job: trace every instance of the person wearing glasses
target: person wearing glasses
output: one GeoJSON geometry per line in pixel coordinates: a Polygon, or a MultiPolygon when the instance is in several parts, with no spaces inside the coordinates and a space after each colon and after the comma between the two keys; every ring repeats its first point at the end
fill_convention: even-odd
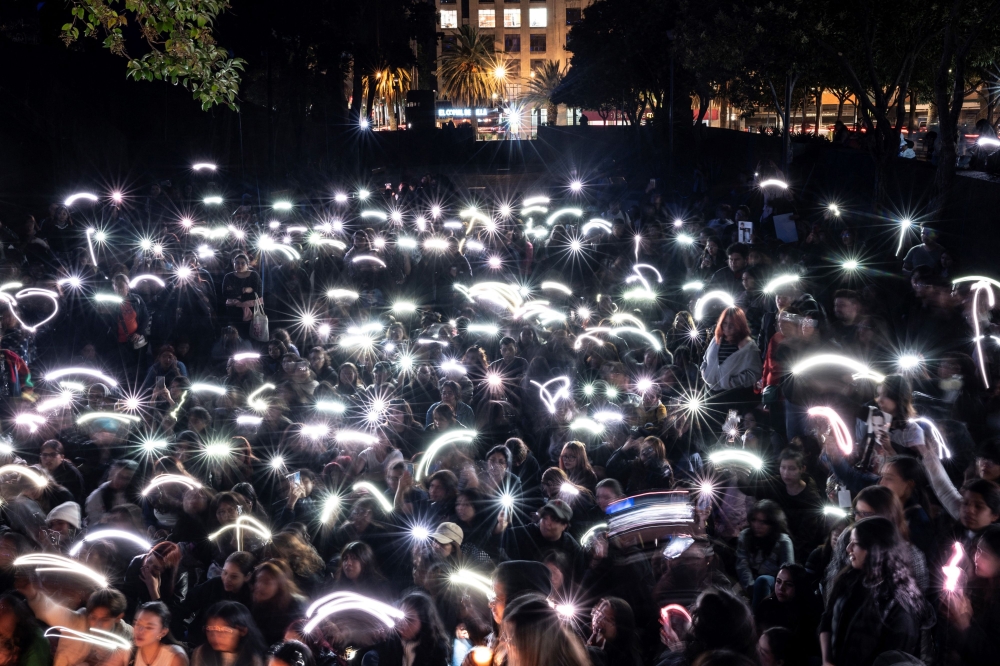
{"type": "Polygon", "coordinates": [[[263,666],[266,653],[266,646],[263,638],[253,619],[249,610],[245,605],[234,601],[221,601],[214,604],[207,610],[204,628],[206,642],[197,648],[192,655],[192,666],[232,666],[236,664],[243,666],[263,666]]]}

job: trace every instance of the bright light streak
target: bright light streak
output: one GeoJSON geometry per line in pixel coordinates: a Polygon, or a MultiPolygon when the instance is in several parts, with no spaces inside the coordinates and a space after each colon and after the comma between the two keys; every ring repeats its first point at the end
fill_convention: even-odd
{"type": "Polygon", "coordinates": [[[415,303],[402,301],[398,301],[392,305],[392,311],[398,313],[412,313],[417,311],[417,306],[415,303]]]}
{"type": "MultiPolygon", "coordinates": [[[[314,603],[309,610],[316,613],[303,628],[302,633],[307,635],[313,632],[324,619],[336,614],[351,611],[360,611],[381,621],[390,629],[394,629],[396,619],[401,619],[405,616],[399,610],[370,598],[355,594],[342,592],[330,595],[314,603]]],[[[307,612],[307,617],[312,615],[312,612],[307,612]]]]}
{"type": "Polygon", "coordinates": [[[385,514],[390,514],[393,510],[393,505],[383,494],[379,489],[369,482],[362,481],[354,484],[352,488],[353,492],[357,493],[362,491],[372,496],[380,506],[385,514]]]}
{"type": "Polygon", "coordinates": [[[958,278],[953,280],[951,284],[955,285],[966,282],[986,282],[990,284],[994,287],[1000,289],[1000,282],[992,278],[984,276],[975,275],[973,276],[967,276],[958,278]]]}
{"type": "Polygon", "coordinates": [[[467,329],[469,332],[488,335],[489,336],[497,336],[500,332],[500,327],[493,324],[470,324],[467,329]]]}
{"type": "Polygon", "coordinates": [[[105,374],[95,369],[83,367],[69,367],[56,370],[46,373],[45,378],[46,381],[54,382],[64,377],[75,375],[83,375],[92,377],[102,382],[111,386],[117,386],[117,381],[105,374]]]}
{"type": "Polygon", "coordinates": [[[569,207],[567,208],[559,209],[551,214],[545,221],[546,226],[552,226],[553,223],[561,217],[568,215],[571,215],[577,217],[582,217],[584,213],[582,209],[573,207],[569,207]]]}
{"type": "Polygon", "coordinates": [[[870,379],[878,383],[884,382],[885,376],[876,372],[861,362],[845,356],[833,354],[817,354],[801,361],[790,369],[793,374],[802,374],[815,367],[826,365],[836,365],[844,367],[853,371],[855,379],[862,378],[870,379]]]}
{"type": "MultiPolygon", "coordinates": [[[[637,327],[627,326],[619,327],[596,327],[587,329],[588,334],[603,333],[608,333],[621,338],[623,333],[635,334],[645,338],[655,350],[660,350],[661,346],[656,337],[647,331],[637,327]]],[[[574,346],[575,349],[579,349],[582,345],[582,340],[578,339],[574,346]]]]}
{"type": "Polygon", "coordinates": [[[657,296],[655,292],[645,288],[637,288],[626,291],[623,295],[624,300],[656,300],[657,296]]]}
{"type": "Polygon", "coordinates": [[[595,228],[600,229],[606,233],[612,233],[612,225],[608,222],[600,218],[593,218],[582,226],[581,232],[584,236],[588,235],[595,228]]]}
{"type": "Polygon", "coordinates": [[[621,412],[608,410],[602,410],[594,413],[592,416],[594,420],[600,423],[612,423],[624,421],[624,417],[621,412]]]}
{"type": "Polygon", "coordinates": [[[925,417],[917,417],[909,420],[910,423],[918,423],[926,425],[930,430],[933,438],[938,447],[938,455],[939,459],[951,458],[952,454],[946,443],[942,434],[933,421],[925,417]]]}
{"type": "Polygon", "coordinates": [[[653,266],[649,264],[643,263],[638,263],[633,266],[633,271],[637,274],[641,275],[641,270],[647,270],[652,272],[656,275],[658,283],[662,283],[663,279],[662,275],[658,269],[653,266]]]}
{"type": "Polygon", "coordinates": [[[823,508],[823,515],[833,517],[838,519],[847,517],[847,512],[843,509],[837,506],[829,505],[825,505],[823,508]]]}
{"type": "Polygon", "coordinates": [[[964,556],[964,550],[960,542],[956,541],[953,545],[953,554],[948,564],[942,567],[942,571],[945,577],[944,587],[947,592],[956,592],[960,577],[963,571],[958,565],[964,556]]]}
{"type": "Polygon", "coordinates": [[[995,298],[990,283],[984,281],[973,284],[973,298],[972,315],[974,326],[974,343],[976,347],[976,355],[981,375],[985,388],[989,389],[989,379],[985,365],[985,361],[982,350],[982,339],[978,301],[979,295],[981,291],[985,290],[987,294],[989,307],[993,308],[995,304],[995,298]]]}
{"type": "Polygon", "coordinates": [[[727,308],[735,306],[735,302],[732,296],[727,292],[719,290],[715,290],[707,293],[700,297],[696,303],[694,315],[696,320],[701,320],[704,314],[705,306],[710,302],[716,300],[721,301],[727,308]]]}
{"type": "Polygon", "coordinates": [[[660,609],[661,621],[665,623],[670,623],[670,614],[675,613],[681,615],[689,625],[692,621],[692,617],[685,607],[679,604],[670,604],[660,609]]]}
{"type": "Polygon", "coordinates": [[[223,198],[220,196],[208,196],[203,199],[203,203],[206,205],[221,205],[223,202],[223,198]]]}
{"type": "Polygon", "coordinates": [[[823,406],[816,406],[808,409],[807,413],[812,416],[818,416],[826,418],[829,421],[832,433],[836,442],[842,453],[845,457],[850,455],[853,450],[853,438],[847,426],[836,411],[831,408],[823,406]]]}
{"type": "Polygon", "coordinates": [[[130,641],[113,633],[91,628],[91,633],[83,632],[63,626],[56,625],[47,628],[43,634],[44,637],[80,641],[106,651],[127,650],[131,648],[130,641]]]}
{"type": "Polygon", "coordinates": [[[72,288],[79,288],[82,286],[83,282],[81,278],[77,276],[68,276],[70,277],[59,279],[56,283],[61,286],[66,285],[70,286],[72,288]]]}
{"type": "MultiPolygon", "coordinates": [[[[232,357],[233,360],[238,362],[239,361],[259,359],[261,355],[255,352],[242,352],[237,354],[232,357]]],[[[272,389],[274,387],[266,384],[265,386],[271,386],[272,389]]]]}
{"type": "Polygon", "coordinates": [[[763,188],[772,186],[777,187],[781,189],[786,189],[789,187],[788,183],[781,180],[772,178],[763,181],[759,183],[759,187],[763,188]]]}
{"type": "Polygon", "coordinates": [[[61,395],[49,398],[37,404],[36,409],[39,413],[44,413],[54,409],[66,407],[72,404],[73,396],[71,392],[66,392],[61,395]]]}
{"type": "Polygon", "coordinates": [[[404,249],[416,249],[418,245],[416,239],[408,237],[399,237],[397,240],[397,246],[404,249]]]}
{"type": "Polygon", "coordinates": [[[730,463],[744,465],[751,468],[753,470],[758,471],[763,468],[763,462],[761,458],[748,451],[740,449],[724,449],[715,452],[709,455],[709,461],[716,466],[722,466],[730,463]]]}
{"type": "Polygon", "coordinates": [[[676,241],[682,245],[692,245],[695,243],[695,239],[691,236],[687,234],[676,234],[676,241]]]}
{"type": "Polygon", "coordinates": [[[28,427],[31,433],[36,432],[40,426],[46,424],[46,418],[37,414],[29,413],[25,412],[17,415],[15,418],[15,424],[22,426],[28,427]]]}
{"type": "Polygon", "coordinates": [[[124,423],[138,423],[141,419],[136,416],[123,414],[115,412],[90,412],[80,416],[76,421],[77,425],[81,425],[90,421],[103,418],[115,420],[124,423]]]}
{"type": "Polygon", "coordinates": [[[71,195],[64,201],[64,206],[69,207],[79,200],[84,200],[92,202],[96,202],[100,199],[92,193],[82,192],[71,195]]]}
{"type": "Polygon", "coordinates": [[[15,301],[32,297],[42,297],[47,298],[52,301],[53,309],[51,313],[42,320],[33,324],[29,324],[20,318],[17,308],[12,307],[11,312],[24,329],[33,332],[53,319],[57,314],[59,310],[59,294],[50,290],[38,288],[28,288],[20,291],[15,295],[15,301]]]}
{"type": "Polygon", "coordinates": [[[29,480],[39,488],[43,488],[47,486],[48,482],[47,478],[43,475],[25,466],[16,464],[0,465],[0,477],[10,474],[17,474],[23,476],[29,480]]]}
{"type": "Polygon", "coordinates": [[[703,282],[699,281],[692,281],[685,284],[681,286],[683,291],[702,291],[705,286],[703,282]]]}
{"type": "Polygon", "coordinates": [[[273,204],[272,207],[274,210],[287,211],[292,209],[293,205],[291,202],[282,200],[283,201],[278,201],[273,204]]]}
{"type": "Polygon", "coordinates": [[[796,274],[784,274],[786,275],[781,275],[774,278],[766,284],[763,290],[764,293],[773,293],[782,286],[799,282],[800,276],[796,274]]]}
{"type": "Polygon", "coordinates": [[[911,219],[902,219],[899,224],[900,228],[899,241],[896,253],[896,257],[900,255],[908,230],[914,225],[911,219]]]}
{"type": "Polygon", "coordinates": [[[557,410],[557,404],[560,399],[569,398],[569,390],[572,384],[571,380],[565,376],[561,376],[549,380],[543,384],[530,379],[530,383],[538,387],[540,398],[551,414],[555,414],[557,410]],[[553,393],[548,390],[549,385],[554,383],[559,383],[560,387],[553,393]]]}
{"type": "Polygon", "coordinates": [[[208,540],[214,540],[227,531],[233,530],[237,530],[237,550],[241,549],[242,534],[244,530],[248,530],[262,538],[266,542],[271,541],[272,535],[269,529],[261,522],[250,516],[244,515],[239,515],[235,522],[224,526],[208,536],[208,540]]]}
{"type": "Polygon", "coordinates": [[[840,210],[837,204],[832,203],[827,206],[830,213],[836,216],[840,217],[840,210]]]}
{"type": "Polygon", "coordinates": [[[104,576],[79,562],[62,556],[48,553],[32,553],[20,557],[14,560],[13,566],[34,566],[37,572],[57,572],[78,575],[89,578],[102,588],[108,586],[108,581],[104,576]]]}
{"type": "Polygon", "coordinates": [[[476,590],[482,593],[489,599],[494,599],[494,595],[490,579],[466,569],[457,569],[450,575],[449,580],[454,584],[465,586],[476,590]]]}
{"type": "Polygon", "coordinates": [[[258,416],[245,414],[237,417],[236,421],[238,425],[247,426],[260,426],[263,422],[263,418],[258,416]]]}
{"type": "Polygon", "coordinates": [[[573,430],[587,430],[596,435],[603,433],[605,429],[604,426],[597,422],[588,418],[581,417],[576,419],[570,423],[570,428],[573,430]]]}
{"type": "Polygon", "coordinates": [[[922,356],[915,354],[901,354],[897,361],[898,365],[901,370],[913,370],[917,368],[922,364],[923,360],[922,356]]]}
{"type": "Polygon", "coordinates": [[[120,297],[115,294],[99,292],[94,295],[94,300],[101,303],[105,303],[120,304],[124,302],[123,298],[120,297]]]}
{"type": "Polygon", "coordinates": [[[129,282],[129,287],[134,288],[144,281],[153,281],[161,287],[166,287],[166,283],[160,278],[151,274],[143,274],[135,277],[129,282]]]}
{"type": "Polygon", "coordinates": [[[315,405],[316,410],[326,412],[337,414],[342,414],[346,411],[346,407],[343,403],[332,401],[318,401],[315,405]]]}
{"type": "Polygon", "coordinates": [[[598,532],[602,530],[606,530],[609,524],[605,523],[598,523],[585,532],[582,536],[579,542],[581,546],[586,546],[587,542],[598,532]]]}
{"type": "Polygon", "coordinates": [[[329,426],[322,424],[317,424],[303,425],[300,430],[302,434],[314,440],[321,439],[329,434],[329,426]]]}
{"type": "Polygon", "coordinates": [[[1000,140],[990,137],[981,136],[977,140],[977,145],[982,146],[987,146],[995,148],[1000,147],[1000,140]]]}
{"type": "Polygon", "coordinates": [[[321,516],[321,522],[325,524],[329,523],[339,512],[342,502],[341,497],[335,494],[329,494],[323,502],[323,508],[321,516]]]}
{"type": "Polygon", "coordinates": [[[184,485],[190,489],[194,489],[202,487],[201,483],[190,477],[181,475],[167,474],[163,474],[154,478],[142,491],[141,495],[146,496],[156,488],[162,485],[167,484],[176,483],[184,485]]]}
{"type": "Polygon", "coordinates": [[[377,437],[361,431],[351,430],[340,430],[336,432],[335,438],[338,443],[359,443],[367,445],[372,445],[378,442],[377,437]]]}
{"type": "Polygon", "coordinates": [[[68,554],[73,557],[77,556],[82,549],[85,542],[89,542],[114,539],[130,541],[147,551],[151,549],[151,544],[146,540],[132,533],[121,530],[113,529],[104,529],[93,532],[89,532],[68,551],[68,554]]]}
{"type": "Polygon", "coordinates": [[[357,300],[359,297],[359,293],[351,290],[343,289],[329,289],[326,293],[328,299],[333,300],[338,300],[342,299],[351,300],[357,300]]]}
{"type": "Polygon", "coordinates": [[[544,214],[548,212],[548,208],[544,206],[529,206],[522,209],[521,212],[522,216],[529,215],[533,213],[540,213],[544,214]]]}
{"type": "Polygon", "coordinates": [[[217,165],[213,163],[201,162],[203,163],[196,163],[191,166],[192,170],[197,171],[205,170],[216,171],[217,169],[217,165]]]}
{"type": "Polygon", "coordinates": [[[629,322],[641,330],[646,330],[644,322],[639,318],[629,313],[623,312],[617,312],[610,319],[611,322],[616,325],[620,325],[624,322],[629,322]]]}
{"type": "Polygon", "coordinates": [[[568,296],[572,296],[572,290],[564,284],[552,281],[543,281],[540,288],[543,290],[552,290],[559,291],[568,296]]]}
{"type": "Polygon", "coordinates": [[[560,493],[569,496],[576,496],[580,494],[579,489],[573,484],[569,482],[564,482],[560,487],[560,493]]]}
{"type": "Polygon", "coordinates": [[[367,262],[374,263],[382,267],[386,267],[386,263],[379,258],[372,255],[357,255],[352,259],[352,263],[358,263],[367,262]]]}
{"type": "Polygon", "coordinates": [[[443,434],[434,440],[427,449],[425,453],[420,459],[415,469],[415,480],[419,483],[429,472],[430,466],[437,453],[444,447],[452,444],[472,442],[478,435],[477,431],[466,429],[461,429],[443,434]]]}

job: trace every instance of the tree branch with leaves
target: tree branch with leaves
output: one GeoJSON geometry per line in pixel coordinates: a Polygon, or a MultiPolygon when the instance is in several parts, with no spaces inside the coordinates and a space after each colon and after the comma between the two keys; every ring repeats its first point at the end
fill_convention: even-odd
{"type": "Polygon", "coordinates": [[[71,21],[62,26],[62,39],[68,46],[83,37],[101,39],[104,47],[114,54],[127,59],[127,76],[140,81],[161,80],[186,87],[206,111],[219,103],[238,110],[237,96],[245,60],[233,57],[215,42],[213,28],[216,18],[231,6],[224,0],[72,0],[71,21]],[[149,50],[137,58],[126,49],[126,32],[131,26],[138,31],[149,50]]]}

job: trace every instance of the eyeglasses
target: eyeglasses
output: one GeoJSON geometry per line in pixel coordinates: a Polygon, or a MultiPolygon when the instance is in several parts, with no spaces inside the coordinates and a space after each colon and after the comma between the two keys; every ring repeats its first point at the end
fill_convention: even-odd
{"type": "Polygon", "coordinates": [[[854,514],[856,519],[862,519],[874,516],[877,514],[873,511],[864,511],[855,509],[854,514]]]}
{"type": "Polygon", "coordinates": [[[205,626],[205,632],[229,635],[237,633],[237,630],[229,627],[215,626],[205,626]]]}

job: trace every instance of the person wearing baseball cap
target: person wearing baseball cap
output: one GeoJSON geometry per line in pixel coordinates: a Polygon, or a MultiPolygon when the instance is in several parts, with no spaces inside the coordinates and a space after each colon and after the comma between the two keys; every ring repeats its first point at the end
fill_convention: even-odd
{"type": "Polygon", "coordinates": [[[549,551],[563,552],[571,563],[574,580],[581,580],[584,569],[584,552],[580,545],[567,531],[573,516],[573,510],[564,500],[552,499],[538,510],[539,524],[532,524],[511,529],[508,540],[508,552],[512,559],[541,561],[543,555],[549,551]]]}
{"type": "Polygon", "coordinates": [[[455,563],[461,558],[461,547],[464,537],[463,530],[457,524],[450,522],[444,522],[439,524],[435,532],[430,535],[431,543],[433,549],[436,555],[445,561],[455,563]]]}

